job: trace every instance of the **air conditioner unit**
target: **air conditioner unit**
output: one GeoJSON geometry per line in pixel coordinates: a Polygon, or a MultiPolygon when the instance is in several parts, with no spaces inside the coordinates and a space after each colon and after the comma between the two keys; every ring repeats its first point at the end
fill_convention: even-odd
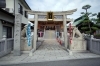
{"type": "Polygon", "coordinates": [[[4,10],[10,13],[14,14],[14,9],[12,8],[3,8],[4,10]]]}

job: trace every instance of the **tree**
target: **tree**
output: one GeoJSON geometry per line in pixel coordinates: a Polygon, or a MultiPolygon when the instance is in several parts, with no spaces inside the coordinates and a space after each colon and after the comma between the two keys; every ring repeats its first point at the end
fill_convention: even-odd
{"type": "Polygon", "coordinates": [[[100,12],[98,12],[97,18],[92,18],[91,20],[95,22],[96,22],[96,24],[100,23],[100,12]]]}
{"type": "Polygon", "coordinates": [[[98,27],[99,29],[100,27],[100,12],[98,12],[97,18],[92,18],[91,20],[95,22],[95,23],[98,27]]]}
{"type": "Polygon", "coordinates": [[[86,10],[86,15],[87,13],[87,9],[88,9],[92,6],[88,5],[85,5],[81,8],[86,10]]]}
{"type": "Polygon", "coordinates": [[[87,34],[92,34],[98,29],[97,24],[92,21],[94,20],[90,20],[90,17],[87,18],[85,14],[83,17],[84,18],[85,18],[82,22],[81,27],[80,27],[82,32],[86,33],[87,34]],[[88,24],[89,21],[89,26],[88,24]],[[89,27],[90,24],[90,29],[89,27]],[[90,30],[91,28],[91,32],[90,30]]]}
{"type": "Polygon", "coordinates": [[[98,12],[97,18],[100,19],[100,12],[98,12]]]}
{"type": "Polygon", "coordinates": [[[98,12],[97,19],[97,24],[100,24],[100,12],[98,12]]]}
{"type": "Polygon", "coordinates": [[[83,13],[83,18],[85,18],[83,21],[82,26],[84,26],[80,28],[85,32],[83,33],[92,34],[93,30],[99,29],[95,26],[97,25],[93,25],[95,24],[90,20],[90,17],[92,17],[96,15],[96,13],[93,14],[88,12],[87,10],[92,6],[89,5],[85,5],[81,8],[86,10],[86,12],[81,12],[82,15],[83,13]],[[92,29],[92,30],[91,31],[91,29],[92,29]]]}

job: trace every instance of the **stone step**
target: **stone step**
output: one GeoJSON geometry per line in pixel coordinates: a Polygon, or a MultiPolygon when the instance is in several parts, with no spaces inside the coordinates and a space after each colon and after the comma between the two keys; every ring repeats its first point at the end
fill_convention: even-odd
{"type": "Polygon", "coordinates": [[[55,39],[55,31],[53,30],[46,30],[44,38],[47,39],[55,39]]]}

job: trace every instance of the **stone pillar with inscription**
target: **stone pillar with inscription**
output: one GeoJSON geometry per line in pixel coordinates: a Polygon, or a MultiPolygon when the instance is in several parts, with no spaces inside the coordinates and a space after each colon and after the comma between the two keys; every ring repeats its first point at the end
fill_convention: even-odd
{"type": "Polygon", "coordinates": [[[20,56],[21,54],[21,47],[20,49],[21,45],[21,27],[22,15],[20,14],[15,14],[15,18],[14,31],[14,52],[13,52],[15,56],[20,56]]]}
{"type": "Polygon", "coordinates": [[[63,17],[63,21],[64,29],[64,38],[65,48],[67,49],[68,44],[67,41],[67,31],[66,20],[66,15],[64,13],[63,17]]]}

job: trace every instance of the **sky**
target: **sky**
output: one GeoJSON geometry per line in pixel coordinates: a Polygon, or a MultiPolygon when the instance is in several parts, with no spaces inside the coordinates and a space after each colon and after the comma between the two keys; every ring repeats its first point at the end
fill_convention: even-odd
{"type": "Polygon", "coordinates": [[[68,19],[69,18],[75,19],[81,16],[81,12],[85,12],[84,8],[83,10],[82,7],[83,6],[88,4],[92,6],[90,7],[92,8],[88,9],[88,12],[96,13],[100,12],[100,0],[26,0],[26,1],[32,10],[37,11],[65,11],[70,10],[77,9],[76,13],[75,11],[74,14],[70,15],[68,15],[68,19]]]}

